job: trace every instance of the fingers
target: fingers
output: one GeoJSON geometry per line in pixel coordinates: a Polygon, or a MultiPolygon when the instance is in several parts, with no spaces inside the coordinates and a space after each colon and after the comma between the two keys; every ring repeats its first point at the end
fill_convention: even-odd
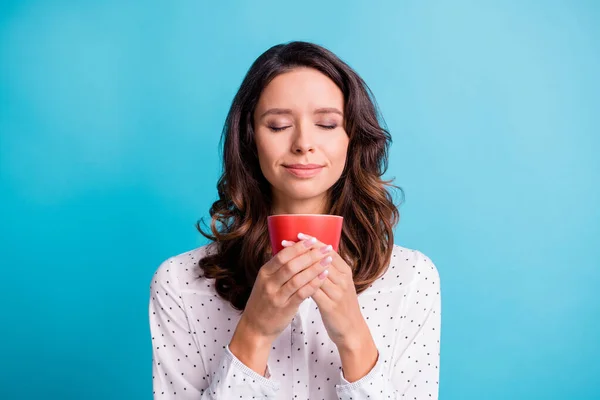
{"type": "MultiPolygon", "coordinates": [[[[302,289],[317,277],[320,280],[325,280],[328,274],[328,269],[332,261],[332,256],[325,256],[325,257],[314,263],[309,267],[294,275],[282,285],[279,294],[283,302],[287,302],[291,296],[300,291],[299,296],[304,296],[309,289],[302,289]]],[[[322,282],[318,281],[316,282],[320,283],[322,282]]]]}
{"type": "Polygon", "coordinates": [[[305,299],[314,295],[324,283],[327,279],[327,275],[328,270],[326,269],[307,283],[307,284],[303,286],[292,294],[288,299],[288,304],[298,307],[305,299]]]}
{"type": "Polygon", "coordinates": [[[310,251],[317,242],[316,238],[307,238],[296,243],[284,240],[281,244],[285,247],[275,255],[270,261],[270,265],[266,272],[272,274],[279,270],[284,265],[300,255],[310,251]]]}
{"type": "Polygon", "coordinates": [[[273,282],[276,286],[282,286],[296,275],[316,263],[319,262],[329,256],[333,250],[332,246],[324,245],[313,238],[294,244],[293,246],[283,250],[294,249],[300,246],[310,245],[309,249],[303,251],[298,249],[299,254],[282,265],[272,276],[273,282]]]}

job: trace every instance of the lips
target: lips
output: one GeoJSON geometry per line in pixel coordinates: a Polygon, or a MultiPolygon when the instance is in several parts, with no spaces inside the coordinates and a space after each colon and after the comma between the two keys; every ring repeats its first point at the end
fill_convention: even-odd
{"type": "Polygon", "coordinates": [[[291,165],[285,165],[286,172],[287,171],[294,176],[300,178],[310,178],[315,176],[319,174],[323,168],[323,166],[314,164],[295,164],[291,165]]]}
{"type": "Polygon", "coordinates": [[[322,165],[314,164],[292,164],[290,165],[283,165],[287,168],[298,169],[315,169],[324,167],[322,165]]]}

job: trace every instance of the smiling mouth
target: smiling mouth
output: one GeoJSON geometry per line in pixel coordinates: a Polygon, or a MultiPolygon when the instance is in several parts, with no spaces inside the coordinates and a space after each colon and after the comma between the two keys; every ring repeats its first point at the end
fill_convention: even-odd
{"type": "Polygon", "coordinates": [[[294,176],[300,178],[311,178],[319,174],[324,167],[322,166],[313,166],[309,167],[301,166],[285,166],[286,171],[287,171],[294,176]]]}

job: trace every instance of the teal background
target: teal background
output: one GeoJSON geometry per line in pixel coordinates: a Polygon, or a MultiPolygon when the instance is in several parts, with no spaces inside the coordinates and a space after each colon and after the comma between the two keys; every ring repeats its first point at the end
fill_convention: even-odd
{"type": "Polygon", "coordinates": [[[443,400],[494,399],[600,399],[600,160],[600,3],[593,1],[411,1],[197,2],[65,1],[3,1],[0,6],[0,258],[1,271],[0,399],[151,399],[151,351],[147,312],[150,277],[163,259],[205,243],[193,227],[197,219],[208,215],[220,170],[218,146],[222,124],[233,96],[251,62],[271,45],[295,39],[314,41],[331,49],[358,71],[373,89],[394,140],[388,174],[407,192],[395,243],[423,251],[435,261],[442,278],[443,302],[441,396],[443,400]]]}

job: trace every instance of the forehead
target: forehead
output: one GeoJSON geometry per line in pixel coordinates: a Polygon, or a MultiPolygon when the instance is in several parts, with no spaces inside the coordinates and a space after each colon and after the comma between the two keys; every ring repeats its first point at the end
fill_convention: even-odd
{"type": "Polygon", "coordinates": [[[343,111],[343,93],[335,83],[328,77],[322,73],[312,68],[297,68],[276,76],[262,91],[257,107],[257,111],[263,111],[271,107],[282,107],[294,109],[318,108],[323,107],[336,107],[343,111]]]}

